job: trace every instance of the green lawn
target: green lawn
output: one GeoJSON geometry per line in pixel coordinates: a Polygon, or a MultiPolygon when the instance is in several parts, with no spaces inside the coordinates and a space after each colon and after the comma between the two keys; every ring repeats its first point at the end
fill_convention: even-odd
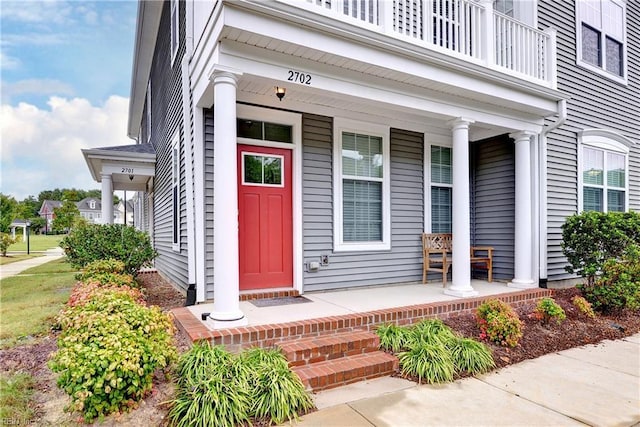
{"type": "MultiPolygon", "coordinates": [[[[60,242],[65,235],[35,235],[31,234],[29,238],[29,247],[30,251],[45,251],[45,250],[58,247],[60,242]]],[[[26,238],[24,239],[21,238],[21,241],[12,245],[8,248],[8,252],[19,251],[27,251],[27,245],[26,238]]]]}
{"type": "Polygon", "coordinates": [[[0,373],[0,418],[3,424],[18,424],[22,425],[30,424],[29,421],[34,417],[34,411],[29,403],[34,391],[34,382],[33,378],[30,374],[21,372],[16,373],[0,373]]]}
{"type": "Polygon", "coordinates": [[[62,258],[24,271],[19,275],[0,280],[0,299],[2,303],[0,307],[0,347],[6,347],[14,345],[26,337],[37,337],[47,333],[50,329],[53,319],[68,298],[71,289],[75,283],[75,275],[77,271],[68,265],[62,258]]]}

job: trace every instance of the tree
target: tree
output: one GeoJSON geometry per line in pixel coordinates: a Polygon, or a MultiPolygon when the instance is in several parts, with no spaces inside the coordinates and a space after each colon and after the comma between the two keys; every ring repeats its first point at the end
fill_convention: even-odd
{"type": "Polygon", "coordinates": [[[22,219],[33,219],[39,217],[39,210],[42,204],[34,196],[30,196],[18,203],[17,216],[15,217],[22,219]]]}
{"type": "Polygon", "coordinates": [[[0,232],[9,232],[11,224],[16,217],[18,204],[14,198],[0,193],[0,232]]]}
{"type": "Polygon", "coordinates": [[[65,200],[62,205],[62,206],[58,208],[54,208],[54,213],[55,217],[53,221],[53,229],[56,231],[69,231],[72,227],[77,219],[80,218],[80,213],[76,205],[73,201],[69,200],[65,200]]]}

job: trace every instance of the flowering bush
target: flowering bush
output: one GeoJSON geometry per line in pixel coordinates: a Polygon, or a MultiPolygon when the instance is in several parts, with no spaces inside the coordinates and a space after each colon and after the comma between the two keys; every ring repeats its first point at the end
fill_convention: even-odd
{"type": "Polygon", "coordinates": [[[500,300],[494,299],[485,302],[478,307],[476,314],[476,321],[481,331],[480,336],[481,339],[487,339],[495,343],[505,346],[515,347],[522,336],[523,325],[517,314],[512,307],[500,300]]]}
{"type": "Polygon", "coordinates": [[[153,374],[156,369],[165,368],[178,357],[173,341],[174,326],[170,317],[160,311],[159,307],[146,307],[138,303],[136,290],[123,287],[113,290],[98,286],[84,298],[78,292],[75,302],[62,311],[57,320],[63,330],[57,342],[58,348],[49,363],[51,370],[60,374],[56,383],[71,397],[71,403],[67,409],[71,411],[81,411],[86,421],[114,412],[131,408],[151,389],[153,374]]]}
{"type": "Polygon", "coordinates": [[[563,309],[551,298],[546,297],[541,299],[537,304],[534,316],[543,322],[546,326],[553,318],[559,324],[566,319],[566,315],[563,309]]]}
{"type": "Polygon", "coordinates": [[[572,304],[582,313],[591,318],[595,318],[595,313],[593,309],[591,304],[583,297],[575,295],[572,299],[572,304]]]}
{"type": "Polygon", "coordinates": [[[88,283],[78,282],[74,287],[67,302],[67,307],[73,307],[85,304],[95,298],[99,298],[104,295],[112,293],[116,293],[129,296],[134,301],[142,305],[145,305],[145,297],[141,290],[127,286],[105,284],[98,282],[90,282],[88,283]]]}

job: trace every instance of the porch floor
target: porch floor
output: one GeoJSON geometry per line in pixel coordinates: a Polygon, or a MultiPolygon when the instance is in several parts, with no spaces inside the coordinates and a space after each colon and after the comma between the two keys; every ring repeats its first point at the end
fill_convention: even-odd
{"type": "Polygon", "coordinates": [[[550,290],[538,288],[524,290],[507,287],[506,283],[473,280],[472,285],[479,295],[471,298],[458,298],[444,294],[442,284],[437,282],[390,285],[334,291],[306,292],[303,296],[312,302],[258,308],[249,301],[240,301],[240,307],[247,321],[247,325],[214,330],[212,320],[201,320],[201,314],[213,312],[213,303],[208,303],[174,309],[173,313],[177,324],[193,341],[207,339],[216,344],[223,344],[233,351],[254,345],[271,346],[278,342],[310,336],[354,330],[373,330],[381,323],[392,322],[400,324],[410,324],[427,317],[445,318],[454,313],[473,310],[487,297],[496,297],[511,303],[516,303],[538,299],[551,294],[550,290]]]}

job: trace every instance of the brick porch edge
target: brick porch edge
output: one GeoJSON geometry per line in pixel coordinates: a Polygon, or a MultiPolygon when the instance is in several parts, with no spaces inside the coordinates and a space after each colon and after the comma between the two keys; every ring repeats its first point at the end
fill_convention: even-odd
{"type": "Polygon", "coordinates": [[[213,345],[223,345],[230,351],[236,352],[242,349],[257,346],[267,348],[273,347],[276,343],[308,337],[351,331],[374,331],[380,324],[391,323],[402,325],[412,324],[426,318],[436,318],[445,319],[453,315],[472,312],[483,302],[490,299],[498,299],[515,306],[534,301],[553,295],[553,290],[537,288],[506,294],[464,299],[456,301],[437,302],[385,309],[359,313],[310,319],[290,322],[214,330],[210,330],[186,307],[176,308],[171,311],[178,328],[185,332],[192,342],[209,339],[213,345]]]}

